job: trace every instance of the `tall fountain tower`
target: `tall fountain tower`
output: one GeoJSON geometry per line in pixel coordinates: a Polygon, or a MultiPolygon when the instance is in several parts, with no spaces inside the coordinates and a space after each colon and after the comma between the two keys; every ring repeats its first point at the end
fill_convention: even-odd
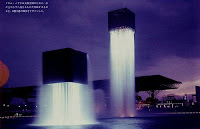
{"type": "Polygon", "coordinates": [[[135,114],[135,74],[134,76],[135,70],[135,50],[134,46],[135,24],[135,14],[128,9],[127,8],[123,8],[121,9],[116,10],[109,12],[108,13],[108,27],[110,35],[110,57],[111,63],[110,61],[111,77],[111,105],[114,117],[133,117],[135,114]]]}

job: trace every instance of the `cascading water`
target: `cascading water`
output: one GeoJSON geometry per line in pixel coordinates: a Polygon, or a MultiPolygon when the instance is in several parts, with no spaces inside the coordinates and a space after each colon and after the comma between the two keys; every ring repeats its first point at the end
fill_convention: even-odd
{"type": "MultiPolygon", "coordinates": [[[[96,122],[94,113],[92,97],[91,86],[89,85],[71,82],[63,82],[61,83],[57,83],[47,84],[42,87],[41,87],[40,91],[39,100],[39,116],[36,122],[36,125],[42,126],[59,125],[76,125],[89,124],[93,124],[96,122]]],[[[91,72],[88,71],[89,75],[91,72]]],[[[89,67],[88,70],[90,69],[89,67]]]]}
{"type": "Polygon", "coordinates": [[[134,76],[135,69],[134,62],[135,64],[134,39],[134,30],[130,28],[118,28],[116,29],[110,30],[110,45],[111,71],[111,102],[113,114],[116,117],[133,117],[135,114],[135,74],[134,76]]]}

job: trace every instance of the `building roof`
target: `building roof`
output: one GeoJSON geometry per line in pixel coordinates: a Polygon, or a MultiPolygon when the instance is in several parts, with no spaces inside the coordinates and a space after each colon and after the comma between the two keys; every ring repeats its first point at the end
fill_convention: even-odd
{"type": "Polygon", "coordinates": [[[176,89],[178,88],[179,84],[181,84],[181,82],[175,80],[159,75],[153,75],[149,76],[146,76],[136,77],[136,90],[139,91],[143,91],[158,90],[176,89]]]}
{"type": "MultiPolygon", "coordinates": [[[[144,76],[136,77],[136,90],[137,92],[142,91],[146,91],[159,90],[176,89],[178,88],[179,84],[181,84],[181,82],[175,80],[159,75],[152,75],[150,76],[144,76]]],[[[104,90],[110,86],[110,82],[109,79],[105,79],[107,80],[99,80],[93,81],[94,87],[94,89],[102,89],[104,90]]]]}

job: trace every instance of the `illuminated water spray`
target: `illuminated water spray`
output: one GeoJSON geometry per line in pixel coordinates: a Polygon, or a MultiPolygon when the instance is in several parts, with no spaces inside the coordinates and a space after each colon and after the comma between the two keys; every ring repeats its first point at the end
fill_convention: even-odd
{"type": "Polygon", "coordinates": [[[135,63],[134,38],[135,30],[134,32],[135,26],[135,15],[129,10],[125,8],[113,11],[108,13],[109,15],[109,19],[110,41],[110,50],[111,66],[110,64],[111,72],[111,105],[114,117],[133,117],[135,114],[135,74],[134,76],[135,68],[135,63]]]}
{"type": "Polygon", "coordinates": [[[64,83],[59,83],[49,84],[45,85],[41,91],[40,95],[39,112],[39,118],[37,124],[42,125],[48,125],[46,126],[53,125],[76,125],[89,124],[93,124],[95,121],[92,107],[91,94],[89,91],[88,85],[70,82],[62,82],[64,83]]]}
{"type": "Polygon", "coordinates": [[[36,123],[39,125],[74,125],[91,124],[95,123],[94,111],[93,110],[91,87],[88,83],[88,73],[90,73],[87,68],[89,64],[88,63],[87,54],[67,48],[68,49],[62,49],[53,51],[45,52],[43,54],[43,82],[45,86],[41,87],[39,98],[40,96],[39,107],[39,116],[36,123]]]}

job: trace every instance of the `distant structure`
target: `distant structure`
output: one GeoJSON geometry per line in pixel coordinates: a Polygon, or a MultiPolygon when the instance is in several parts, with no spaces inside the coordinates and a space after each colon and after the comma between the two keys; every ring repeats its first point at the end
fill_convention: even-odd
{"type": "MultiPolygon", "coordinates": [[[[177,89],[181,83],[182,82],[176,81],[175,80],[159,75],[153,75],[149,76],[143,76],[137,77],[135,78],[136,82],[136,92],[146,91],[151,97],[155,98],[155,95],[162,91],[162,90],[177,89]]],[[[104,105],[101,105],[97,102],[96,102],[98,106],[102,106],[101,107],[105,106],[106,104],[106,109],[108,109],[104,111],[102,110],[104,109],[100,108],[102,113],[99,113],[102,117],[107,115],[110,113],[109,110],[112,110],[110,102],[110,86],[110,80],[108,79],[104,80],[97,80],[93,81],[93,86],[95,91],[100,90],[101,90],[104,92],[104,96],[101,97],[104,97],[104,105]]]]}
{"type": "MultiPolygon", "coordinates": [[[[140,76],[135,78],[136,80],[136,92],[146,91],[147,92],[152,96],[150,97],[156,97],[154,96],[163,90],[176,89],[177,89],[181,83],[181,82],[175,80],[159,75],[153,75],[149,76],[140,76]]],[[[104,80],[97,80],[93,81],[94,89],[100,89],[104,90],[107,95],[109,91],[110,93],[109,83],[110,85],[110,80],[108,79],[104,80]]]]}
{"type": "Polygon", "coordinates": [[[196,90],[196,99],[198,107],[200,108],[200,86],[195,86],[196,90]]]}
{"type": "Polygon", "coordinates": [[[181,82],[175,80],[159,75],[153,75],[151,76],[146,76],[136,77],[136,90],[137,92],[142,91],[146,91],[151,97],[152,98],[156,97],[154,96],[156,95],[163,90],[173,89],[177,89],[181,83],[181,82]]]}

